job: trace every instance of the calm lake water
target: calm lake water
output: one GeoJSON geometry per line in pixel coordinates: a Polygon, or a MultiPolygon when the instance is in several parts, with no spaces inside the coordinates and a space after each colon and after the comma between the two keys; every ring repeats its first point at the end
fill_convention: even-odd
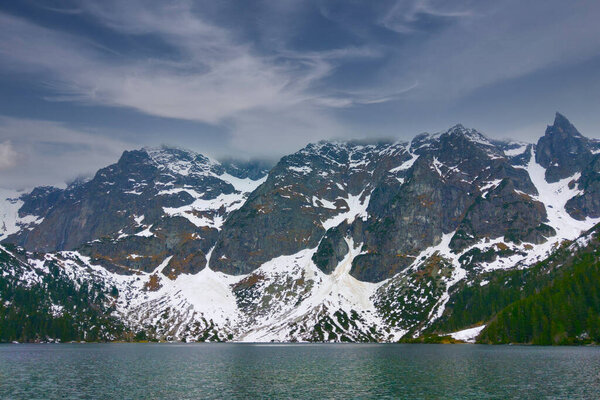
{"type": "Polygon", "coordinates": [[[383,398],[437,398],[486,399],[527,398],[600,399],[600,347],[537,347],[458,345],[362,344],[269,345],[235,344],[92,344],[34,345],[20,344],[16,345],[0,345],[0,398],[139,399],[276,398],[310,399],[383,398]]]}

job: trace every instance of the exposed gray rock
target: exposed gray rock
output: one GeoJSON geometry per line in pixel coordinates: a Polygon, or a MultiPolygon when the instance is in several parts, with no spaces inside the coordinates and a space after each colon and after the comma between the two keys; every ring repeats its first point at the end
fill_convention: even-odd
{"type": "Polygon", "coordinates": [[[312,259],[316,266],[324,272],[329,273],[333,272],[340,261],[342,261],[347,254],[349,250],[346,240],[348,227],[347,223],[343,223],[338,226],[328,230],[321,240],[318,247],[317,252],[313,255],[312,259]]]}
{"type": "MultiPolygon", "coordinates": [[[[365,253],[355,258],[351,274],[360,280],[377,282],[390,277],[413,263],[420,252],[440,241],[443,234],[454,232],[462,222],[467,211],[480,195],[480,190],[496,181],[507,180],[514,189],[534,195],[538,193],[524,169],[514,167],[501,149],[478,132],[458,125],[442,134],[417,136],[411,144],[411,150],[420,156],[408,171],[405,182],[400,186],[387,181],[382,182],[373,192],[368,210],[369,218],[366,222],[355,221],[355,242],[364,244],[365,253]]],[[[504,203],[494,203],[499,218],[511,218],[510,214],[503,211],[504,203]]],[[[536,219],[526,219],[523,225],[532,230],[539,225],[536,219]],[[532,227],[527,222],[534,222],[532,227]]],[[[499,221],[498,232],[505,234],[511,221],[499,221]]]]}
{"type": "Polygon", "coordinates": [[[577,182],[572,182],[583,192],[568,201],[565,208],[573,218],[584,221],[587,217],[596,218],[600,217],[600,155],[595,155],[591,163],[586,166],[577,182]]]}
{"type": "Polygon", "coordinates": [[[592,153],[590,147],[590,141],[579,133],[579,132],[567,118],[557,112],[555,118],[553,125],[547,127],[545,135],[538,140],[536,151],[536,161],[546,169],[546,180],[549,182],[555,182],[571,176],[577,172],[582,171],[592,158],[592,153]]]}
{"type": "Polygon", "coordinates": [[[277,256],[293,254],[303,249],[316,247],[325,233],[324,222],[341,213],[350,211],[349,199],[360,195],[359,200],[364,202],[377,182],[389,176],[389,170],[410,159],[405,144],[384,142],[371,143],[353,142],[344,143],[330,142],[321,142],[310,145],[298,152],[285,157],[271,170],[265,183],[250,195],[243,207],[233,213],[225,223],[211,258],[211,268],[228,273],[241,274],[251,272],[265,262],[277,256]]]}
{"type": "Polygon", "coordinates": [[[223,195],[237,195],[239,207],[246,197],[228,180],[227,175],[242,179],[247,178],[253,179],[267,174],[262,164],[249,162],[240,167],[232,161],[221,164],[200,154],[173,148],[125,151],[117,163],[99,170],[91,180],[74,182],[64,190],[53,188],[38,188],[21,198],[25,202],[19,211],[21,216],[32,214],[44,219],[31,229],[25,229],[5,240],[20,245],[29,250],[43,252],[79,249],[110,270],[128,274],[131,270],[151,271],[169,256],[174,256],[163,274],[173,277],[182,272],[195,273],[206,266],[205,256],[216,241],[218,229],[214,221],[227,218],[229,210],[224,206],[206,210],[188,210],[189,218],[169,214],[165,210],[191,205],[198,199],[209,202],[223,195]],[[202,218],[209,222],[204,226],[198,226],[189,221],[195,217],[202,218]]]}
{"type": "Polygon", "coordinates": [[[461,250],[484,239],[494,239],[503,236],[505,241],[519,243],[523,241],[538,244],[545,242],[547,238],[556,234],[554,229],[545,224],[547,217],[544,205],[524,193],[518,193],[515,189],[512,180],[505,178],[495,188],[483,195],[478,197],[468,209],[466,213],[450,243],[450,247],[454,250],[461,250]]]}

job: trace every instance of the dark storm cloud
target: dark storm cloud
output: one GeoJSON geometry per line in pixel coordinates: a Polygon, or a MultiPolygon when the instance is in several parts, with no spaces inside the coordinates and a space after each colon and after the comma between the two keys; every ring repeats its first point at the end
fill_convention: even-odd
{"type": "Polygon", "coordinates": [[[571,116],[584,133],[593,136],[600,121],[598,87],[599,75],[596,59],[600,58],[600,5],[596,2],[532,1],[369,1],[285,1],[223,2],[102,1],[9,2],[0,6],[0,107],[4,116],[0,125],[1,185],[53,183],[114,161],[123,149],[170,142],[219,156],[237,154],[276,157],[317,139],[336,137],[390,136],[408,138],[423,130],[439,130],[460,121],[496,136],[523,135],[534,140],[557,109],[571,116]],[[36,176],[35,169],[51,165],[71,166],[51,168],[36,176]]]}

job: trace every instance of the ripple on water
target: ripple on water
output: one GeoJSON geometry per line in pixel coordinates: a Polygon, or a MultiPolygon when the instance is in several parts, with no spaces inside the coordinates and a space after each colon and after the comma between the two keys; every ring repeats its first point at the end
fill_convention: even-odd
{"type": "Polygon", "coordinates": [[[249,398],[285,398],[302,399],[325,398],[461,398],[465,399],[506,398],[596,398],[600,392],[600,347],[536,347],[514,346],[372,344],[266,345],[238,344],[91,344],[23,345],[0,345],[0,398],[146,399],[249,398]]]}

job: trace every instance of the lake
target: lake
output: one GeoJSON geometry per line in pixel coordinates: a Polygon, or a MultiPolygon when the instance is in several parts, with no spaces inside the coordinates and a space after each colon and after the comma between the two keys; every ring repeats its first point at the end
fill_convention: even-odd
{"type": "Polygon", "coordinates": [[[583,398],[600,398],[600,347],[542,347],[463,345],[375,344],[227,344],[0,344],[0,398],[147,399],[272,398],[312,399],[317,398],[345,399],[350,398],[459,398],[463,399],[550,398],[570,399],[583,398]]]}

